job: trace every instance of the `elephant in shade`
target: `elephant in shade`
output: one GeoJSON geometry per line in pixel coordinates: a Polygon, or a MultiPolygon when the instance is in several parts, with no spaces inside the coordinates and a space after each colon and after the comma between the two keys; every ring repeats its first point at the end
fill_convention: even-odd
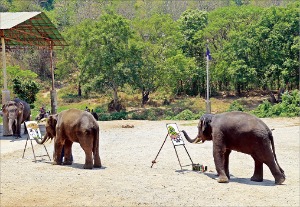
{"type": "Polygon", "coordinates": [[[29,104],[24,101],[17,98],[15,98],[15,99],[4,104],[3,104],[2,108],[3,114],[5,114],[6,115],[2,117],[7,117],[8,121],[8,127],[9,135],[17,136],[16,137],[16,139],[21,137],[21,124],[24,123],[24,133],[27,133],[24,121],[29,121],[30,119],[31,112],[29,104]]]}
{"type": "Polygon", "coordinates": [[[220,183],[228,182],[230,178],[229,171],[229,156],[232,150],[251,155],[254,160],[254,173],[251,179],[252,181],[261,182],[263,181],[263,164],[266,164],[269,168],[275,179],[275,184],[282,184],[285,180],[285,175],[283,170],[279,165],[276,157],[273,137],[271,131],[263,121],[252,115],[242,112],[229,112],[215,115],[211,114],[206,114],[201,117],[198,126],[198,134],[195,139],[191,139],[185,131],[182,131],[187,140],[192,143],[204,142],[207,140],[213,140],[213,155],[216,169],[219,176],[217,180],[220,183]]]}
{"type": "Polygon", "coordinates": [[[63,146],[64,148],[64,156],[65,158],[63,164],[68,165],[72,165],[72,146],[73,142],[78,142],[84,151],[86,156],[85,163],[83,167],[86,169],[99,168],[101,167],[101,162],[99,154],[99,126],[95,119],[89,112],[83,111],[76,109],[69,109],[54,115],[50,115],[46,122],[46,134],[42,140],[35,139],[41,145],[49,139],[54,139],[54,143],[53,164],[57,164],[60,165],[62,161],[61,157],[63,146]]]}

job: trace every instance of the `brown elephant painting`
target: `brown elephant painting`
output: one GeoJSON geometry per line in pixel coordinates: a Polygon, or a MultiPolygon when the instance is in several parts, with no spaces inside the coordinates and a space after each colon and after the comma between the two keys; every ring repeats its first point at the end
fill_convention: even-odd
{"type": "Polygon", "coordinates": [[[198,126],[198,134],[195,139],[191,139],[185,131],[182,131],[187,140],[192,143],[197,143],[201,141],[212,140],[213,142],[213,155],[216,169],[219,177],[218,177],[217,181],[221,183],[228,182],[230,178],[229,169],[229,156],[232,150],[251,155],[254,160],[254,173],[251,179],[252,181],[261,182],[263,181],[263,164],[267,165],[275,179],[275,184],[282,184],[285,180],[285,175],[283,169],[279,166],[275,152],[274,142],[272,132],[263,121],[252,115],[242,112],[229,112],[215,115],[211,114],[206,114],[201,117],[198,126]]]}
{"type": "MultiPolygon", "coordinates": [[[[31,112],[29,104],[24,101],[19,99],[20,98],[15,98],[15,99],[4,104],[3,103],[2,109],[3,113],[8,120],[7,119],[9,136],[10,135],[16,136],[16,139],[21,137],[21,124],[25,122],[25,121],[29,121],[30,119],[31,112]]],[[[25,125],[24,126],[24,133],[27,133],[25,125]]]]}
{"type": "Polygon", "coordinates": [[[92,115],[88,112],[83,111],[76,109],[69,109],[54,115],[50,115],[46,122],[46,133],[44,137],[41,141],[37,139],[35,140],[40,144],[42,144],[49,139],[54,139],[54,151],[53,156],[54,164],[61,165],[61,157],[63,146],[64,148],[64,156],[65,158],[63,164],[68,165],[72,165],[72,146],[73,142],[79,143],[81,147],[84,151],[86,156],[85,163],[83,167],[86,169],[99,168],[101,167],[101,162],[99,152],[99,126],[97,122],[92,115]]]}

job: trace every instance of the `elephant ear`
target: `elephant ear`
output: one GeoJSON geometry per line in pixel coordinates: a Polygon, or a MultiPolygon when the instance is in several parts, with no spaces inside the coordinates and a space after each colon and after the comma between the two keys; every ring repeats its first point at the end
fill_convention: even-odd
{"type": "Polygon", "coordinates": [[[57,116],[58,118],[57,114],[53,115],[50,115],[48,119],[49,119],[48,122],[51,127],[53,127],[53,129],[55,129],[57,122],[57,116]]]}
{"type": "Polygon", "coordinates": [[[210,126],[210,124],[214,116],[213,114],[204,114],[200,119],[200,128],[202,131],[203,132],[207,130],[210,126]]]}
{"type": "Polygon", "coordinates": [[[24,105],[20,102],[18,103],[18,107],[19,111],[18,109],[18,114],[22,114],[24,110],[24,105]]]}

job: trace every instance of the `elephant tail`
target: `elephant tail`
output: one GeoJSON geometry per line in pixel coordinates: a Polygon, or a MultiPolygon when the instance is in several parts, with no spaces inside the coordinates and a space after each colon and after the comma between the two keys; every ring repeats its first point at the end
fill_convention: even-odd
{"type": "Polygon", "coordinates": [[[283,172],[283,176],[284,174],[285,176],[284,171],[280,166],[277,160],[276,154],[275,151],[274,141],[272,133],[270,131],[269,135],[269,139],[270,139],[273,152],[275,160],[281,172],[282,174],[283,172]]]}

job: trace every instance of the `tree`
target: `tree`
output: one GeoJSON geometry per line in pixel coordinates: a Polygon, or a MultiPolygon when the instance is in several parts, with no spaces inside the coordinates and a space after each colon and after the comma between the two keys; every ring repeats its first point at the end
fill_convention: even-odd
{"type": "MultiPolygon", "coordinates": [[[[139,89],[142,94],[142,106],[147,102],[149,94],[157,90],[158,88],[163,87],[175,91],[174,83],[168,82],[171,73],[173,75],[173,70],[177,70],[178,63],[176,63],[176,60],[182,60],[181,58],[175,59],[176,55],[182,55],[181,46],[183,39],[183,37],[179,31],[177,22],[172,19],[170,15],[160,15],[156,14],[148,18],[140,19],[139,17],[132,22],[136,34],[132,43],[131,63],[136,63],[129,67],[130,69],[130,84],[135,88],[139,89]],[[173,61],[167,59],[174,57],[173,61]],[[174,65],[168,65],[168,63],[172,63],[174,65]]],[[[186,68],[182,68],[180,70],[189,69],[188,65],[186,68]]],[[[180,56],[184,58],[186,56],[180,56]]]]}
{"type": "Polygon", "coordinates": [[[80,52],[81,52],[82,61],[79,63],[82,71],[82,75],[84,86],[93,91],[101,91],[105,87],[111,88],[113,91],[113,98],[115,106],[119,103],[118,92],[119,87],[121,87],[128,81],[127,70],[125,66],[128,54],[128,45],[129,39],[132,35],[128,20],[112,12],[102,15],[99,20],[92,25],[88,38],[85,39],[84,45],[80,52]]]}
{"type": "Polygon", "coordinates": [[[190,95],[197,95],[199,92],[203,94],[205,86],[206,69],[205,64],[204,52],[206,45],[202,43],[207,41],[205,40],[203,35],[200,35],[206,27],[208,23],[208,13],[205,11],[201,11],[197,9],[193,10],[189,9],[182,13],[182,14],[178,20],[179,28],[184,38],[182,45],[182,48],[184,55],[190,58],[195,58],[196,64],[195,70],[191,73],[190,80],[190,84],[187,84],[187,88],[191,88],[190,95]]]}
{"type": "Polygon", "coordinates": [[[37,78],[37,74],[29,70],[21,70],[19,66],[8,66],[7,69],[9,80],[12,80],[11,84],[7,85],[12,85],[12,89],[15,95],[16,95],[21,99],[29,103],[32,108],[35,106],[33,104],[36,100],[36,94],[38,93],[39,89],[39,85],[34,81],[31,80],[37,78]]]}

